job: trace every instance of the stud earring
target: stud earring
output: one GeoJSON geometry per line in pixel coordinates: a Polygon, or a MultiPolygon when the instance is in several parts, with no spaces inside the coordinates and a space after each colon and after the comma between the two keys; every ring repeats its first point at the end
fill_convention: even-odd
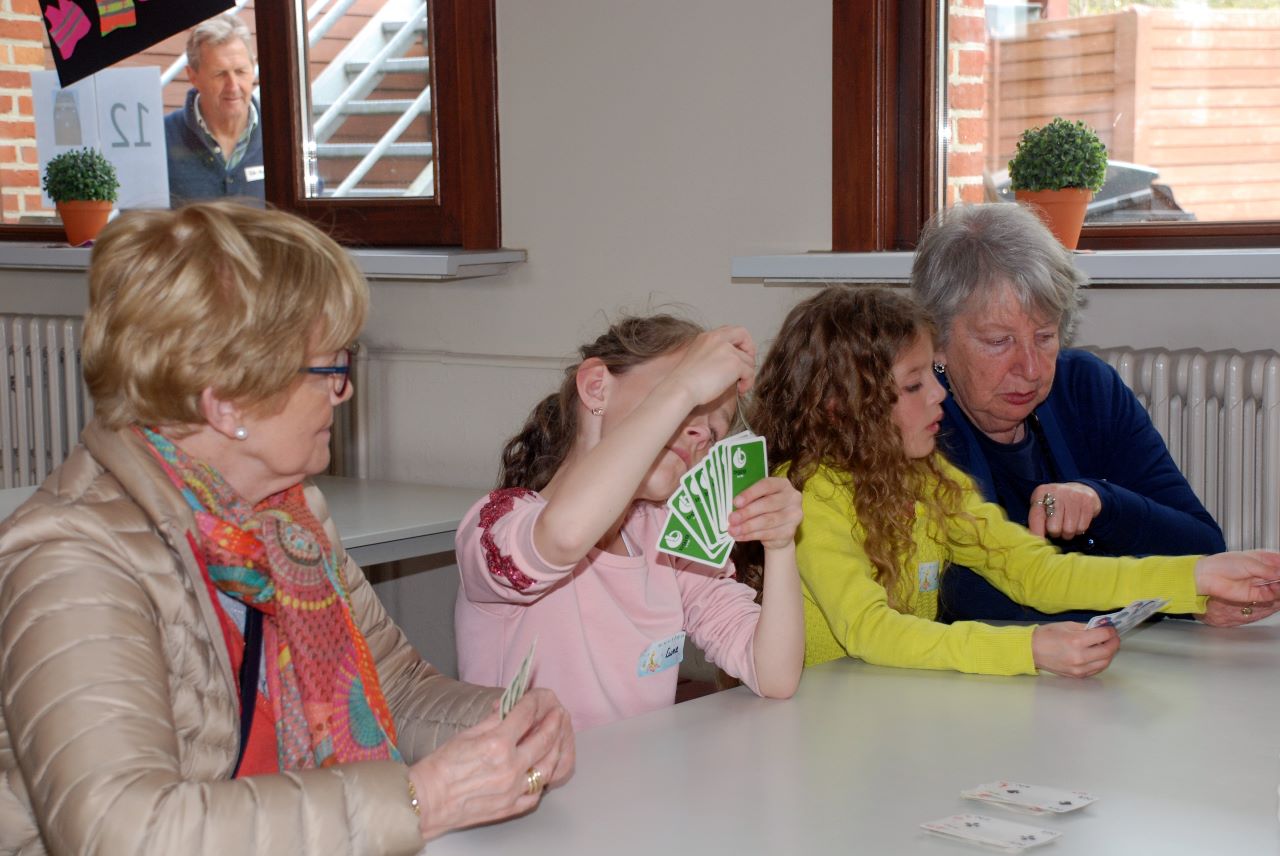
{"type": "Polygon", "coordinates": [[[242,441],[247,439],[249,435],[248,430],[243,426],[235,428],[234,435],[236,439],[242,441]]]}
{"type": "Polygon", "coordinates": [[[605,411],[603,407],[595,407],[590,410],[592,415],[596,416],[600,416],[604,415],[605,411]]]}
{"type": "Polygon", "coordinates": [[[934,362],[932,367],[935,372],[939,374],[945,374],[946,370],[945,364],[934,362]]]}

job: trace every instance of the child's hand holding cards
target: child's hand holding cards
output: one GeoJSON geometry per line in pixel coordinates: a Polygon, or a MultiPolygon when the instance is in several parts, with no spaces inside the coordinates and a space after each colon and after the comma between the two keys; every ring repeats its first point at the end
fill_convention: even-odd
{"type": "Polygon", "coordinates": [[[719,568],[724,566],[734,541],[728,534],[728,518],[733,509],[733,499],[746,488],[766,477],[768,470],[765,439],[748,432],[742,432],[717,443],[696,466],[689,470],[681,480],[681,485],[668,500],[669,513],[657,546],[660,552],[719,568]]]}

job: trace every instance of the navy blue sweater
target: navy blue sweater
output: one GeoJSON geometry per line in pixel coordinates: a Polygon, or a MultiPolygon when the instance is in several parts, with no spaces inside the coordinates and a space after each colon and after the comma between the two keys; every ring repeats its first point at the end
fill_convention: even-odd
{"type": "MultiPolygon", "coordinates": [[[[1108,364],[1085,351],[1065,349],[1058,356],[1052,391],[1030,418],[1039,421],[1038,439],[1044,446],[1058,482],[1080,482],[1096,490],[1103,508],[1082,537],[1058,545],[1069,551],[1093,552],[1099,555],[1174,555],[1222,552],[1226,546],[1220,528],[1201,503],[1174,462],[1143,406],[1108,364]]],[[[1041,620],[1047,616],[1016,604],[968,568],[953,566],[943,576],[940,595],[946,619],[998,619],[1041,620]]],[[[947,397],[938,445],[949,460],[972,476],[986,500],[1000,502],[993,472],[978,438],[978,431],[953,399],[947,397]]],[[[1010,519],[1026,525],[1030,502],[1030,492],[1014,507],[1004,508],[1010,519]]],[[[1071,613],[1047,618],[1077,618],[1081,614],[1071,613]]]]}
{"type": "Polygon", "coordinates": [[[226,169],[222,157],[214,150],[198,123],[195,104],[196,89],[188,90],[185,106],[167,115],[164,119],[171,204],[176,207],[187,201],[228,197],[238,197],[259,207],[265,206],[265,183],[263,162],[262,126],[260,120],[253,129],[245,155],[233,170],[226,169]]]}

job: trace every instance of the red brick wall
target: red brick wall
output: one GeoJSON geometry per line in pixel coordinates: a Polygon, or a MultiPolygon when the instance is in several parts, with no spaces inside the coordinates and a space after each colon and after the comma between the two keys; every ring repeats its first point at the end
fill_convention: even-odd
{"type": "Polygon", "coordinates": [[[947,86],[949,109],[949,140],[947,170],[946,204],[951,205],[960,202],[982,202],[985,195],[983,173],[986,133],[987,47],[985,13],[985,0],[951,0],[949,7],[948,29],[947,86]]]}
{"type": "Polygon", "coordinates": [[[37,0],[0,0],[0,25],[5,35],[0,41],[0,196],[3,222],[17,222],[20,217],[43,211],[40,202],[40,177],[38,171],[33,106],[30,94],[30,71],[46,68],[45,33],[37,0]]]}

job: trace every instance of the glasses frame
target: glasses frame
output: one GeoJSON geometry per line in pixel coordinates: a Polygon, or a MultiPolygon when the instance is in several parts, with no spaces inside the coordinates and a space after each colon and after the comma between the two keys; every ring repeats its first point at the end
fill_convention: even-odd
{"type": "Polygon", "coordinates": [[[340,397],[344,395],[350,383],[350,375],[359,349],[359,345],[351,345],[340,350],[346,354],[346,365],[317,366],[306,367],[299,369],[300,373],[329,376],[334,386],[335,394],[340,397]]]}

